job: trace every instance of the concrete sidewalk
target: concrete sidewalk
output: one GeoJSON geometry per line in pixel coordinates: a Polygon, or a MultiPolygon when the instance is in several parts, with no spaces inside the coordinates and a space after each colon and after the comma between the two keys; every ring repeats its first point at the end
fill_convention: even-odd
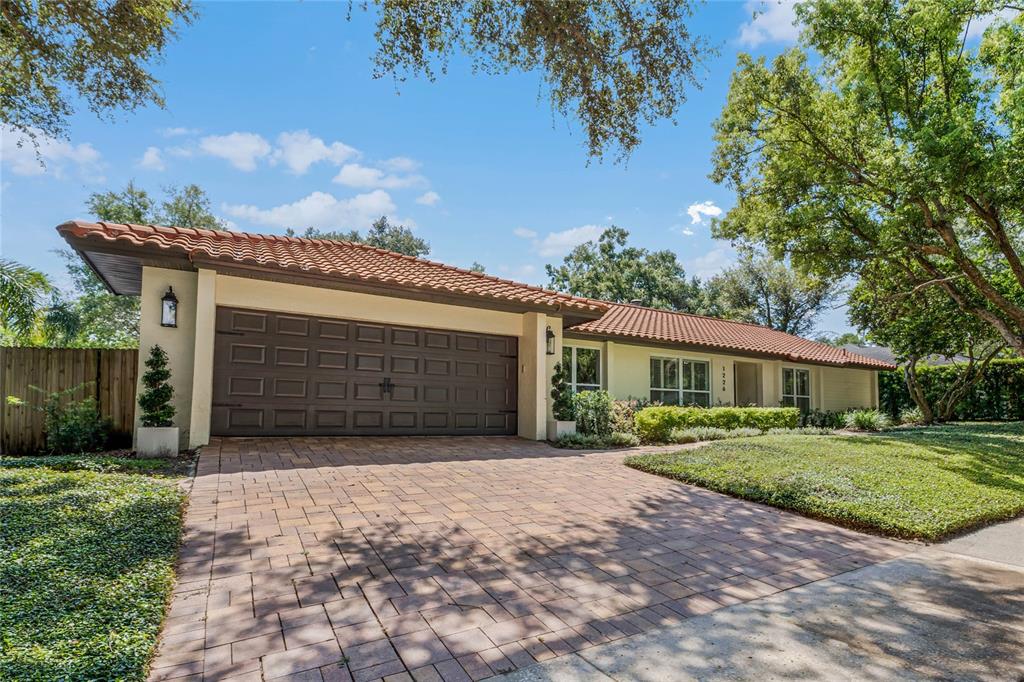
{"type": "Polygon", "coordinates": [[[812,584],[687,620],[684,624],[645,633],[529,667],[501,678],[508,681],[687,680],[909,680],[932,679],[981,680],[1024,680],[1024,518],[898,558],[812,584]]]}

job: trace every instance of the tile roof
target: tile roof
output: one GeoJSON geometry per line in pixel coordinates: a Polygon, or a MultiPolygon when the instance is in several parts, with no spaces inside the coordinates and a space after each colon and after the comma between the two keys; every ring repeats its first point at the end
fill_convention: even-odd
{"type": "Polygon", "coordinates": [[[570,327],[571,331],[604,336],[619,336],[736,352],[744,352],[775,357],[789,361],[875,369],[894,369],[895,366],[883,360],[865,356],[758,325],[671,311],[653,309],[630,304],[611,304],[611,309],[600,318],[570,327]]]}
{"type": "Polygon", "coordinates": [[[311,239],[239,232],[159,226],[71,221],[57,227],[62,236],[187,255],[190,259],[201,256],[214,260],[288,270],[320,273],[370,283],[375,283],[532,305],[555,307],[596,314],[607,310],[608,304],[548,290],[393,252],[354,242],[311,239]]]}
{"type": "Polygon", "coordinates": [[[604,316],[567,328],[572,331],[603,336],[626,337],[705,348],[770,356],[792,361],[875,369],[893,369],[890,363],[756,325],[627,304],[617,304],[577,297],[352,242],[173,227],[71,221],[58,226],[58,231],[78,248],[91,241],[169,254],[292,271],[310,272],[360,281],[531,305],[539,305],[604,316]]]}

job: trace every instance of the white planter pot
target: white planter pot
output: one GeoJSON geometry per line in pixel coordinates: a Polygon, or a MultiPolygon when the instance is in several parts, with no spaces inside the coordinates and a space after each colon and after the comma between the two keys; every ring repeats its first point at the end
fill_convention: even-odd
{"type": "Polygon", "coordinates": [[[137,454],[141,457],[169,457],[175,455],[179,452],[179,427],[139,427],[137,431],[137,454]]]}
{"type": "Polygon", "coordinates": [[[547,439],[550,441],[558,441],[562,436],[576,434],[576,421],[571,421],[549,420],[547,423],[547,439]]]}

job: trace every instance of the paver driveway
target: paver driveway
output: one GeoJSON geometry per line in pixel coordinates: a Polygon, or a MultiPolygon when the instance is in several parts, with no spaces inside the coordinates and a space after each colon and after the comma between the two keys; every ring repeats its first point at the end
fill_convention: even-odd
{"type": "Polygon", "coordinates": [[[579,454],[513,438],[296,438],[292,439],[216,439],[202,452],[191,497],[177,586],[151,676],[155,679],[241,679],[362,680],[377,679],[457,680],[478,679],[784,590],[908,552],[908,545],[861,534],[639,472],[621,465],[623,453],[579,454]]]}

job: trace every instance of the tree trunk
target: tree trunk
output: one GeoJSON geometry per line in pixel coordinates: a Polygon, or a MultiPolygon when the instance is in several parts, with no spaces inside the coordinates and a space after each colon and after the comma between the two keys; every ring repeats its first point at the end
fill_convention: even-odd
{"type": "Polygon", "coordinates": [[[907,361],[904,367],[904,374],[909,393],[922,414],[922,420],[924,424],[932,424],[934,421],[934,413],[918,381],[916,372],[917,356],[910,356],[907,361]]]}

